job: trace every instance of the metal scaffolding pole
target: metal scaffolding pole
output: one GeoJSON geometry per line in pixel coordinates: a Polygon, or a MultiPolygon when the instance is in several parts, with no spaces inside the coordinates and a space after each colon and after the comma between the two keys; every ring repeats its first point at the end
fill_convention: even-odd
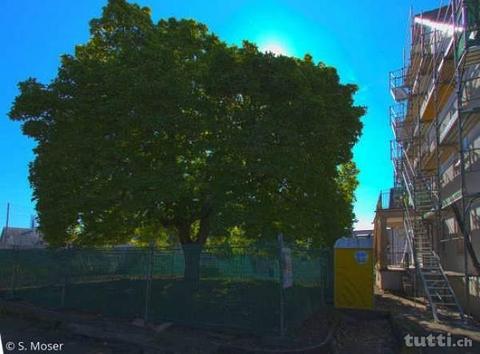
{"type": "MultiPolygon", "coordinates": [[[[464,149],[463,138],[463,107],[462,91],[463,73],[464,69],[463,65],[467,49],[466,40],[463,45],[462,55],[455,64],[456,91],[457,107],[458,113],[457,124],[458,144],[460,168],[460,186],[461,196],[459,202],[460,203],[461,219],[457,221],[463,223],[464,235],[464,245],[463,249],[464,257],[464,274],[465,280],[464,287],[465,301],[464,312],[469,313],[469,286],[467,245],[469,228],[467,226],[467,218],[465,214],[465,203],[466,191],[465,168],[464,149]]],[[[452,14],[454,21],[454,48],[457,49],[458,42],[455,30],[456,26],[457,11],[460,10],[462,13],[461,17],[462,21],[459,25],[460,28],[465,28],[465,9],[462,1],[459,1],[460,9],[457,8],[457,3],[455,0],[452,2],[453,14],[452,14]]]]}

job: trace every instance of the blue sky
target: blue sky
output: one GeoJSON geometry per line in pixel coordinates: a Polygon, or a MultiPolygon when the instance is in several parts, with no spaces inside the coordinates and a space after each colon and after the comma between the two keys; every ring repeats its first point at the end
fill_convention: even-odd
{"type": "MultiPolygon", "coordinates": [[[[371,227],[375,206],[380,190],[390,188],[392,181],[392,167],[389,157],[389,143],[391,136],[388,120],[388,107],[391,103],[388,87],[388,72],[402,66],[402,54],[407,35],[410,6],[417,12],[440,6],[440,0],[420,0],[416,1],[398,0],[364,0],[360,1],[344,0],[183,0],[138,0],[140,5],[151,7],[154,20],[170,17],[193,18],[206,24],[210,30],[229,43],[239,44],[244,38],[257,43],[262,47],[281,48],[290,55],[303,57],[304,53],[311,53],[315,60],[324,62],[337,68],[344,83],[356,83],[360,89],[356,97],[357,103],[368,107],[368,114],[363,118],[364,126],[363,134],[354,151],[355,160],[361,172],[355,211],[359,221],[357,228],[371,227]]],[[[55,76],[61,53],[72,53],[74,45],[88,40],[88,23],[91,18],[99,16],[106,0],[67,1],[63,0],[0,0],[0,40],[2,44],[0,63],[0,225],[5,225],[6,203],[11,203],[10,226],[27,226],[34,211],[28,179],[28,164],[33,158],[33,142],[22,135],[19,124],[9,121],[7,115],[17,91],[16,83],[32,76],[46,83],[55,76]]]]}

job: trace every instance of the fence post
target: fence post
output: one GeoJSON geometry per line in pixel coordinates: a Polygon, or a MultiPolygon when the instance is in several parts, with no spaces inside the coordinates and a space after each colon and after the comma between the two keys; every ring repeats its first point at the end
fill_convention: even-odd
{"type": "Polygon", "coordinates": [[[69,257],[68,250],[69,249],[63,249],[59,252],[62,252],[62,256],[61,258],[63,261],[63,268],[62,266],[63,272],[62,286],[61,301],[61,308],[64,308],[65,306],[66,295],[67,287],[69,279],[70,265],[69,261],[71,257],[69,257]]]}
{"type": "Polygon", "coordinates": [[[325,258],[326,258],[324,250],[320,250],[320,290],[321,302],[322,308],[326,303],[326,299],[325,290],[327,282],[326,281],[326,263],[325,258]]]}
{"type": "Polygon", "coordinates": [[[152,240],[149,244],[148,254],[147,259],[147,267],[145,268],[146,272],[146,284],[145,305],[144,320],[146,323],[149,319],[150,308],[151,296],[151,288],[153,272],[154,247],[154,241],[152,240]]]}
{"type": "Polygon", "coordinates": [[[176,250],[174,249],[170,251],[171,253],[171,267],[170,271],[171,275],[171,279],[175,279],[177,278],[175,270],[176,262],[176,250]]]}
{"type": "Polygon", "coordinates": [[[280,233],[277,238],[278,240],[278,245],[279,249],[278,252],[279,274],[279,280],[280,302],[280,335],[283,336],[285,335],[285,294],[283,285],[284,281],[283,276],[283,268],[282,253],[284,245],[283,235],[280,233]]]}
{"type": "Polygon", "coordinates": [[[15,298],[15,292],[18,273],[19,261],[19,249],[15,246],[14,245],[13,251],[14,255],[14,259],[12,273],[11,282],[10,286],[11,298],[15,298]]]}

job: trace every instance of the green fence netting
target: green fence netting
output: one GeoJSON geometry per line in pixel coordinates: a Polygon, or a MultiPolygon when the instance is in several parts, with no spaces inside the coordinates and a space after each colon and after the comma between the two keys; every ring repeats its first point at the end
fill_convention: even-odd
{"type": "Polygon", "coordinates": [[[5,298],[22,300],[51,309],[64,309],[125,319],[144,318],[152,322],[169,321],[191,325],[224,327],[260,332],[279,332],[282,310],[286,330],[296,330],[307,319],[332,299],[332,254],[330,250],[291,250],[291,262],[293,285],[285,289],[281,287],[281,280],[279,257],[275,247],[235,248],[206,248],[201,251],[199,264],[200,276],[198,283],[184,282],[185,259],[184,255],[188,248],[169,249],[124,247],[105,249],[20,249],[0,250],[0,295],[5,298]]]}

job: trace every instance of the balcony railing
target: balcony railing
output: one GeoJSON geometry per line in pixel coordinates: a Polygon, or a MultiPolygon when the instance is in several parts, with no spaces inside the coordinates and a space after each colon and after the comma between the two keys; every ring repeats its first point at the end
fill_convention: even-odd
{"type": "Polygon", "coordinates": [[[440,175],[440,182],[442,202],[442,207],[445,207],[451,204],[460,198],[462,193],[461,188],[461,172],[460,155],[459,153],[455,153],[441,166],[439,171],[440,175]]]}
{"type": "Polygon", "coordinates": [[[404,251],[396,251],[386,250],[387,265],[391,267],[405,268],[409,268],[410,265],[413,265],[411,253],[404,251]]]}
{"type": "Polygon", "coordinates": [[[474,67],[469,69],[464,73],[464,77],[462,85],[463,86],[462,97],[462,108],[467,111],[477,109],[480,105],[480,81],[479,72],[478,68],[474,67]]]}
{"type": "Polygon", "coordinates": [[[456,120],[458,116],[458,111],[457,96],[454,94],[452,94],[447,102],[445,106],[439,115],[439,138],[441,144],[450,131],[456,120]]]}
{"type": "Polygon", "coordinates": [[[406,112],[406,108],[405,104],[401,103],[399,103],[394,105],[390,106],[390,114],[391,122],[398,124],[403,123],[405,120],[406,112]]]}
{"type": "Polygon", "coordinates": [[[399,209],[403,209],[403,200],[404,192],[403,188],[390,188],[392,189],[382,191],[379,196],[377,204],[377,210],[399,209]]]}
{"type": "Polygon", "coordinates": [[[407,68],[402,68],[397,70],[390,72],[389,83],[391,93],[395,101],[400,102],[408,99],[410,94],[410,89],[407,84],[407,68]]]}
{"type": "MultiPolygon", "coordinates": [[[[460,154],[457,153],[452,155],[440,169],[440,181],[442,201],[442,206],[445,207],[462,197],[461,180],[461,167],[460,154]]],[[[467,195],[474,195],[480,192],[480,148],[471,148],[464,152],[465,184],[465,191],[467,195]]]]}
{"type": "Polygon", "coordinates": [[[480,148],[471,148],[464,152],[464,158],[465,168],[466,172],[476,172],[480,170],[480,148]]]}
{"type": "Polygon", "coordinates": [[[439,28],[432,26],[431,22],[436,22],[429,19],[425,19],[421,17],[415,17],[414,36],[410,54],[410,65],[407,71],[412,82],[407,81],[411,86],[414,94],[424,95],[430,83],[434,69],[437,69],[439,65],[447,54],[451,52],[453,41],[453,26],[451,22],[451,14],[447,10],[439,20],[438,18],[439,28]]]}
{"type": "Polygon", "coordinates": [[[452,182],[460,173],[460,169],[459,154],[453,154],[440,168],[439,172],[440,174],[440,179],[441,187],[444,188],[448,184],[452,182]]]}
{"type": "MultiPolygon", "coordinates": [[[[444,187],[453,182],[457,179],[461,172],[460,154],[455,152],[440,168],[440,176],[441,186],[444,187]]],[[[472,173],[480,170],[480,148],[470,148],[464,152],[464,163],[465,173],[472,173]]]]}
{"type": "MultiPolygon", "coordinates": [[[[425,73],[423,76],[420,70],[415,81],[414,92],[422,97],[420,106],[421,116],[430,119],[433,117],[432,104],[433,94],[438,87],[445,84],[452,75],[453,78],[453,65],[450,65],[451,55],[453,44],[453,25],[448,16],[438,21],[443,27],[427,33],[424,40],[427,44],[427,48],[426,52],[429,54],[427,63],[423,65],[425,73]],[[433,75],[435,71],[437,75],[433,75]]],[[[416,18],[417,21],[430,21],[419,18],[416,18]]]]}
{"type": "Polygon", "coordinates": [[[435,123],[431,123],[428,128],[422,141],[421,148],[421,152],[422,156],[427,157],[435,151],[436,145],[436,134],[435,123]]]}
{"type": "Polygon", "coordinates": [[[405,104],[401,103],[394,105],[390,107],[390,119],[391,125],[395,138],[399,141],[406,140],[410,137],[411,131],[411,124],[406,122],[406,113],[407,109],[405,104]]]}

